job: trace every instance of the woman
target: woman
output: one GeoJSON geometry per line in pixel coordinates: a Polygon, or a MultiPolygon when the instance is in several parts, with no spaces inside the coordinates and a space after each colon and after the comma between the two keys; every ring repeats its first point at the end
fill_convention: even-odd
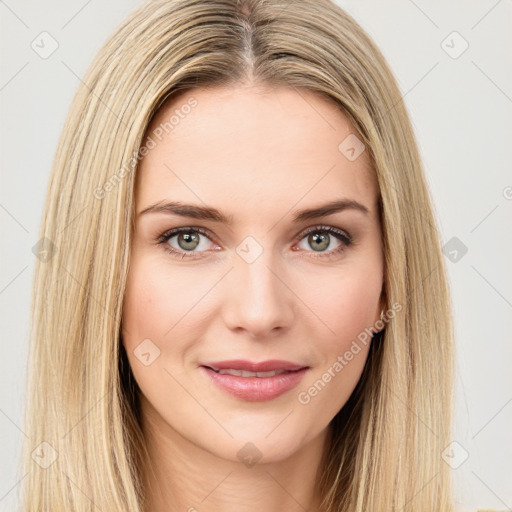
{"type": "Polygon", "coordinates": [[[24,510],[124,511],[209,510],[412,511],[452,511],[449,468],[441,456],[451,439],[453,341],[449,293],[436,223],[412,128],[394,77],[379,50],[353,19],[329,0],[267,1],[148,1],[133,13],[99,52],[74,100],[57,151],[40,234],[50,254],[37,264],[33,305],[29,398],[26,410],[26,477],[24,510]]]}

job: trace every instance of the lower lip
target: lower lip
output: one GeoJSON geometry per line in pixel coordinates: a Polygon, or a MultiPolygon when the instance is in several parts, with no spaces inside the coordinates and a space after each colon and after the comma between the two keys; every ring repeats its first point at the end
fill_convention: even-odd
{"type": "Polygon", "coordinates": [[[248,401],[266,401],[277,397],[292,389],[297,386],[304,376],[308,368],[264,378],[254,377],[244,377],[218,373],[206,367],[200,367],[213,382],[223,390],[238,398],[248,401]]]}

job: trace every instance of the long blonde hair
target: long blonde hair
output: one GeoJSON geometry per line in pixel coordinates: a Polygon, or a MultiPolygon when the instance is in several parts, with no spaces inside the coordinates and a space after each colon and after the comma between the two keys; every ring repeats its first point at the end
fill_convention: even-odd
{"type": "Polygon", "coordinates": [[[438,230],[411,123],[393,75],[378,48],[353,19],[331,0],[164,0],[149,0],[135,10],[104,45],[83,79],[70,108],[55,157],[40,232],[44,249],[35,270],[32,306],[25,426],[23,511],[144,511],[145,498],[142,477],[146,452],[141,430],[136,387],[120,343],[121,312],[133,233],[134,186],[141,145],[151,118],[164,101],[179,91],[187,93],[197,87],[230,86],[243,82],[308,89],[334,101],[351,121],[368,150],[378,183],[385,266],[384,294],[389,304],[399,303],[403,308],[373,342],[364,372],[348,403],[333,420],[333,438],[317,482],[324,498],[323,509],[330,512],[449,512],[452,508],[450,469],[441,456],[451,439],[453,343],[450,297],[438,230]]]}

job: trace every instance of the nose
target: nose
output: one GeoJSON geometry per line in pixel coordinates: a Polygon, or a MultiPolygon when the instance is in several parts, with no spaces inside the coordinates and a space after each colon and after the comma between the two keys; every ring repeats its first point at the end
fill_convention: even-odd
{"type": "Polygon", "coordinates": [[[287,273],[271,256],[270,251],[265,251],[254,261],[249,263],[240,257],[236,256],[233,270],[229,273],[225,300],[222,309],[225,324],[233,331],[245,332],[254,338],[262,339],[266,337],[271,337],[279,333],[288,330],[295,320],[294,303],[294,295],[288,286],[287,273]]]}

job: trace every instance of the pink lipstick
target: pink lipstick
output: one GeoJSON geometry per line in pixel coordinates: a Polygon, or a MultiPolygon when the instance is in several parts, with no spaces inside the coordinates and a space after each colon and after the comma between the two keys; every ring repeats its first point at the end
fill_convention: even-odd
{"type": "Polygon", "coordinates": [[[296,387],[302,379],[309,367],[304,365],[282,360],[270,360],[257,363],[244,360],[229,360],[231,361],[207,362],[200,367],[220,389],[238,398],[249,401],[263,401],[275,398],[296,387]]]}

